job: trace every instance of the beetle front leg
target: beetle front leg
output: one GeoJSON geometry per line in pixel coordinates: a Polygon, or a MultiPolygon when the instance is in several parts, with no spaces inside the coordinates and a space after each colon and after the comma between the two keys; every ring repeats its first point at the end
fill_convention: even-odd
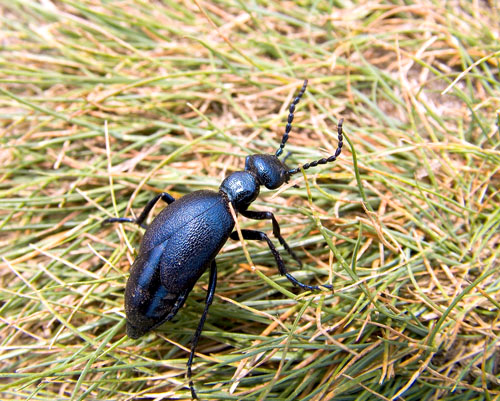
{"type": "Polygon", "coordinates": [[[101,224],[116,223],[133,223],[138,225],[144,228],[147,228],[143,223],[154,206],[158,201],[160,199],[169,204],[173,203],[175,200],[169,193],[163,192],[150,200],[138,218],[135,219],[131,218],[109,218],[104,220],[101,224]]]}
{"type": "Polygon", "coordinates": [[[294,260],[298,263],[301,268],[303,266],[301,261],[296,255],[286,242],[284,238],[281,236],[279,224],[273,214],[274,213],[263,211],[254,211],[246,210],[239,212],[244,216],[251,219],[258,220],[262,220],[269,219],[272,221],[273,231],[274,236],[278,239],[280,243],[294,260]]]}
{"type": "Polygon", "coordinates": [[[212,303],[214,297],[217,279],[217,269],[215,260],[213,260],[210,268],[210,272],[208,288],[205,303],[205,307],[201,318],[194,336],[191,343],[191,349],[189,357],[187,364],[187,374],[192,397],[193,399],[197,399],[196,393],[192,379],[192,364],[195,353],[196,347],[204,325],[208,312],[209,308],[212,303]]]}
{"type": "MultiPolygon", "coordinates": [[[[243,229],[241,231],[243,239],[250,240],[255,240],[266,241],[273,255],[278,266],[279,271],[281,275],[285,276],[292,284],[296,285],[303,289],[308,290],[321,290],[322,287],[333,290],[333,286],[326,284],[319,286],[312,286],[304,284],[300,282],[296,279],[288,272],[283,260],[282,260],[281,256],[270,239],[265,233],[260,231],[243,229]]],[[[240,239],[236,230],[235,232],[231,233],[230,238],[234,240],[240,239]]]]}

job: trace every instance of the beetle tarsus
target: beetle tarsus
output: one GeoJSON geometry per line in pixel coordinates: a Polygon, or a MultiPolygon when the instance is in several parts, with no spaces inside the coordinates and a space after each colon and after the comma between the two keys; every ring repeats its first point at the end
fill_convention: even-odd
{"type": "Polygon", "coordinates": [[[169,204],[173,203],[176,200],[169,194],[165,192],[159,194],[149,201],[137,219],[129,218],[109,218],[104,220],[101,224],[118,223],[131,223],[136,224],[146,229],[148,227],[144,223],[144,221],[147,217],[154,206],[160,199],[169,204]]]}
{"type": "Polygon", "coordinates": [[[197,399],[196,393],[192,379],[192,364],[195,353],[196,348],[208,313],[209,308],[213,301],[217,280],[217,269],[215,260],[213,260],[210,269],[210,273],[207,294],[205,302],[205,307],[194,336],[191,343],[191,349],[187,364],[187,374],[189,382],[189,385],[193,399],[197,399]]]}
{"type": "MultiPolygon", "coordinates": [[[[289,273],[283,260],[280,254],[266,233],[260,231],[244,229],[240,231],[244,240],[251,240],[266,241],[269,248],[278,266],[278,269],[281,275],[286,277],[294,286],[298,286],[303,289],[308,290],[321,290],[320,286],[314,286],[307,285],[302,283],[296,279],[289,273]]],[[[236,230],[235,232],[231,233],[230,238],[234,240],[240,239],[236,230]]],[[[331,285],[326,284],[321,286],[330,289],[334,289],[331,285]]]]}
{"type": "MultiPolygon", "coordinates": [[[[102,221],[102,223],[103,225],[111,223],[132,223],[136,224],[136,219],[131,218],[127,218],[121,217],[123,218],[109,218],[102,221]]],[[[142,227],[145,228],[147,227],[142,227]]]]}

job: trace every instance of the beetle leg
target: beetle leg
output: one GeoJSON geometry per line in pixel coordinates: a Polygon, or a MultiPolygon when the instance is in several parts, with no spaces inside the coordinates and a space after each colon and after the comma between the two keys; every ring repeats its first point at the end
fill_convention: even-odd
{"type": "Polygon", "coordinates": [[[169,204],[173,203],[176,200],[169,194],[165,192],[159,194],[149,201],[142,212],[137,219],[129,218],[109,218],[104,220],[101,224],[116,223],[123,223],[127,222],[136,224],[144,228],[148,227],[143,223],[152,209],[159,199],[160,199],[169,204]]]}
{"type": "MultiPolygon", "coordinates": [[[[292,284],[296,285],[303,289],[308,290],[321,290],[322,287],[333,290],[333,286],[326,284],[319,286],[312,286],[304,284],[300,282],[296,279],[288,272],[283,260],[282,260],[281,256],[270,239],[265,233],[260,231],[243,229],[241,232],[244,239],[249,240],[257,240],[266,241],[273,255],[278,266],[279,271],[281,275],[285,276],[292,284]]],[[[234,231],[230,236],[231,239],[235,240],[239,239],[237,231],[234,231]]]]}
{"type": "Polygon", "coordinates": [[[239,212],[244,216],[251,219],[258,220],[270,219],[272,221],[273,231],[274,236],[278,239],[280,243],[294,260],[298,263],[301,268],[303,266],[301,261],[296,255],[286,242],[284,238],[280,235],[280,228],[279,224],[273,214],[274,213],[263,211],[254,211],[247,210],[239,212]]]}
{"type": "Polygon", "coordinates": [[[208,312],[209,308],[212,303],[214,297],[217,279],[217,269],[215,260],[213,260],[210,268],[210,272],[208,288],[207,294],[205,302],[205,307],[202,316],[200,320],[196,331],[191,343],[191,349],[189,357],[187,364],[187,374],[189,382],[189,385],[193,399],[197,399],[196,393],[192,379],[192,364],[195,353],[196,347],[204,325],[208,312]]]}

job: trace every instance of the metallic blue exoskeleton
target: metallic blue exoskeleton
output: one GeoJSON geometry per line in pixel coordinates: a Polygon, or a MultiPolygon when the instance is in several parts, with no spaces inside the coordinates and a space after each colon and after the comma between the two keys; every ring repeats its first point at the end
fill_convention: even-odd
{"type": "MultiPolygon", "coordinates": [[[[216,265],[215,258],[228,238],[239,240],[238,234],[233,229],[235,224],[229,206],[230,202],[236,212],[248,218],[259,220],[268,219],[272,221],[274,235],[289,254],[301,265],[300,261],[281,235],[279,224],[272,213],[246,210],[259,194],[262,185],[269,189],[276,189],[288,181],[290,176],[300,171],[299,167],[290,170],[279,158],[290,134],[295,108],[305,91],[307,84],[306,80],[297,96],[290,105],[287,125],[280,146],[275,154],[251,155],[246,158],[245,170],[232,173],[222,182],[218,192],[203,190],[194,192],[176,200],[167,193],[160,194],[150,201],[137,219],[125,218],[110,218],[103,222],[131,222],[144,226],[144,221],[157,201],[161,199],[168,204],[146,229],[137,258],[131,268],[125,294],[125,307],[127,319],[127,335],[135,340],[152,329],[173,318],[182,306],[193,287],[203,273],[210,267],[209,286],[204,310],[192,342],[191,352],[187,363],[189,384],[193,398],[197,398],[191,378],[191,367],[197,343],[213,298],[216,285],[216,265]]],[[[293,284],[309,290],[320,290],[318,286],[304,285],[289,274],[279,253],[265,232],[253,230],[241,230],[244,239],[266,241],[276,261],[280,273],[288,278],[293,284]]],[[[332,162],[340,155],[343,144],[342,119],[338,123],[338,148],[332,156],[302,165],[303,169],[332,162]]],[[[330,285],[322,286],[331,289],[330,285]]]]}

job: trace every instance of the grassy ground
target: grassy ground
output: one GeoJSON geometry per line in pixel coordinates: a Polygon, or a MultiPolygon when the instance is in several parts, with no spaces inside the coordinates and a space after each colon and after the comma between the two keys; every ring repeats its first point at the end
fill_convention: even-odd
{"type": "MultiPolygon", "coordinates": [[[[500,398],[500,250],[500,153],[499,116],[500,10],[496,1],[246,1],[49,1],[11,0],[1,4],[0,103],[1,122],[0,221],[0,398],[24,400],[78,400],[189,399],[185,366],[190,342],[203,308],[207,279],[205,274],[176,318],[138,341],[126,338],[124,328],[124,286],[143,231],[135,226],[100,226],[103,218],[136,214],[156,192],[167,191],[177,198],[198,189],[216,189],[227,174],[242,169],[246,154],[275,151],[282,137],[289,103],[305,77],[310,85],[297,110],[294,129],[286,149],[293,152],[287,163],[293,167],[335,152],[337,120],[344,117],[347,142],[337,163],[298,174],[284,192],[263,191],[251,208],[274,212],[288,241],[305,265],[302,271],[283,253],[296,278],[309,284],[333,283],[335,292],[302,292],[280,277],[267,246],[250,241],[243,245],[251,257],[250,264],[239,242],[229,241],[218,258],[218,287],[194,365],[195,383],[201,399],[276,400],[494,400],[500,398]]],[[[270,222],[256,223],[240,217],[240,227],[257,227],[271,234],[270,222]]]]}

